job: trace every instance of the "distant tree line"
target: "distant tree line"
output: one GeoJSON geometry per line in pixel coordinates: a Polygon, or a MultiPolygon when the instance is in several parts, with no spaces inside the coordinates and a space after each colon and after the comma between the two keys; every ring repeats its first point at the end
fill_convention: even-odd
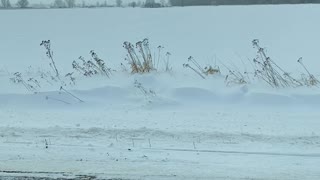
{"type": "Polygon", "coordinates": [[[125,4],[124,5],[123,0],[115,0],[115,4],[111,5],[107,4],[107,0],[103,1],[105,2],[98,1],[95,3],[89,3],[83,0],[51,0],[51,3],[43,4],[35,4],[29,5],[29,4],[28,0],[18,0],[17,4],[12,5],[10,1],[13,1],[11,0],[0,0],[0,8],[4,9],[17,8],[73,8],[77,7],[78,8],[87,8],[108,7],[134,7],[132,8],[138,7],[151,8],[168,7],[169,5],[169,0],[133,0],[130,2],[125,4]]]}
{"type": "Polygon", "coordinates": [[[137,2],[133,1],[128,4],[131,7],[140,7],[149,8],[153,8],[168,7],[169,5],[167,0],[161,0],[158,2],[157,2],[154,0],[146,0],[143,2],[139,1],[137,2]]]}
{"type": "Polygon", "coordinates": [[[12,5],[9,0],[0,0],[0,8],[4,9],[15,8],[72,8],[76,7],[81,8],[109,7],[126,7],[124,6],[136,8],[135,7],[155,8],[171,6],[197,6],[220,5],[242,5],[265,4],[293,4],[316,3],[320,3],[320,0],[156,0],[134,0],[124,5],[122,0],[115,0],[115,5],[108,5],[106,0],[102,3],[97,1],[94,5],[94,3],[85,4],[87,3],[83,0],[82,3],[75,3],[81,0],[52,0],[52,3],[44,5],[45,4],[30,6],[28,0],[18,0],[17,3],[12,5]]]}
{"type": "Polygon", "coordinates": [[[244,5],[263,4],[295,4],[314,3],[320,3],[320,0],[170,0],[170,4],[173,6],[188,6],[207,5],[244,5]]]}
{"type": "MultiPolygon", "coordinates": [[[[37,4],[29,5],[29,1],[27,0],[18,0],[16,4],[12,5],[10,1],[12,0],[0,0],[0,8],[4,9],[17,8],[69,8],[80,7],[84,8],[97,7],[107,7],[107,0],[106,0],[102,3],[98,2],[95,3],[97,4],[86,4],[85,1],[82,1],[82,3],[78,4],[77,5],[76,0],[52,0],[52,3],[44,4],[37,4]]],[[[118,0],[116,1],[120,1],[122,0],[118,0]]]]}
{"type": "MultiPolygon", "coordinates": [[[[16,4],[16,7],[21,8],[27,8],[29,4],[28,0],[18,0],[16,4]]],[[[0,6],[1,8],[5,8],[8,9],[6,8],[11,8],[14,6],[12,5],[11,4],[10,0],[1,0],[0,2],[0,6]]]]}
{"type": "Polygon", "coordinates": [[[83,0],[81,4],[77,4],[76,1],[77,0],[54,0],[53,5],[52,3],[51,8],[73,8],[77,7],[84,8],[103,7],[107,7],[108,5],[107,6],[107,2],[106,0],[102,3],[98,2],[98,1],[94,4],[86,4],[85,0],[84,2],[83,0]]]}

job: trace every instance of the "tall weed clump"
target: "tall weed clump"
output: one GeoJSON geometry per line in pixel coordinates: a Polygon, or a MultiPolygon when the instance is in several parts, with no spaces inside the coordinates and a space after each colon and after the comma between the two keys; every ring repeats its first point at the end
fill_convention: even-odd
{"type": "Polygon", "coordinates": [[[193,71],[201,77],[201,78],[206,79],[206,76],[217,74],[221,74],[219,66],[216,65],[213,67],[210,65],[203,67],[191,56],[188,59],[188,63],[183,64],[183,67],[191,69],[193,71]]]}
{"type": "MultiPolygon", "coordinates": [[[[124,59],[129,63],[131,71],[131,73],[135,74],[136,73],[141,73],[139,74],[148,73],[154,71],[158,71],[159,67],[160,61],[163,61],[165,68],[163,69],[167,72],[172,70],[172,68],[170,65],[170,59],[171,53],[167,52],[164,57],[163,55],[162,57],[162,51],[163,47],[162,46],[158,46],[158,55],[155,54],[157,53],[152,53],[149,42],[150,41],[146,38],[141,41],[136,42],[138,43],[133,44],[127,41],[123,43],[123,47],[124,47],[127,53],[127,57],[124,59]]],[[[127,68],[122,68],[125,69],[127,68]]]]}
{"type": "Polygon", "coordinates": [[[245,75],[248,75],[248,73],[246,72],[243,73],[238,70],[232,70],[227,67],[226,66],[227,70],[228,68],[229,74],[226,75],[225,80],[226,85],[228,86],[232,84],[240,85],[243,84],[247,84],[249,81],[249,77],[245,75]]]}
{"type": "Polygon", "coordinates": [[[79,57],[77,61],[76,60],[72,62],[72,66],[74,70],[87,77],[89,77],[95,75],[103,75],[109,77],[110,77],[112,70],[111,72],[111,68],[107,67],[107,66],[104,60],[100,58],[99,57],[92,49],[90,52],[91,58],[90,60],[86,60],[81,56],[79,57]]]}
{"type": "Polygon", "coordinates": [[[300,64],[307,73],[307,75],[303,74],[301,75],[302,79],[302,82],[307,86],[317,86],[320,82],[314,75],[310,73],[310,72],[304,64],[302,60],[302,56],[301,58],[299,58],[297,62],[300,64]]]}
{"type": "Polygon", "coordinates": [[[45,40],[41,42],[40,46],[43,46],[45,48],[47,57],[48,57],[50,61],[49,64],[52,69],[55,73],[55,77],[59,79],[60,79],[60,75],[58,70],[56,66],[56,64],[53,58],[53,52],[51,48],[51,41],[49,40],[45,40]]]}
{"type": "Polygon", "coordinates": [[[149,45],[149,41],[146,37],[144,40],[138,42],[134,45],[131,43],[127,41],[123,43],[123,47],[126,49],[128,54],[126,59],[129,63],[131,67],[131,72],[134,73],[147,73],[153,70],[155,70],[154,62],[152,56],[149,45]]]}
{"type": "Polygon", "coordinates": [[[274,61],[268,56],[266,54],[265,49],[260,46],[259,44],[259,40],[256,39],[252,41],[252,43],[254,48],[257,49],[257,57],[253,60],[255,67],[255,76],[269,84],[271,86],[275,88],[292,87],[296,87],[304,85],[299,81],[291,76],[289,73],[284,70],[274,61]]]}
{"type": "Polygon", "coordinates": [[[38,89],[39,88],[41,87],[39,81],[33,78],[29,78],[26,80],[25,80],[20,72],[16,72],[12,75],[14,75],[14,77],[10,78],[11,81],[16,84],[20,84],[24,86],[28,91],[33,93],[37,93],[38,89]]]}

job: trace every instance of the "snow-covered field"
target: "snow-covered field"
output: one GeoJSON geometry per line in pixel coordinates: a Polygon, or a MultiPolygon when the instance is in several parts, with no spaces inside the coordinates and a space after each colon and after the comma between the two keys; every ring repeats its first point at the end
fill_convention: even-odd
{"type": "Polygon", "coordinates": [[[248,84],[226,86],[225,75],[229,73],[223,64],[232,67],[236,66],[242,71],[250,71],[251,64],[246,59],[255,59],[257,50],[252,48],[251,40],[258,38],[268,54],[282,67],[295,76],[299,76],[305,70],[296,62],[301,56],[309,70],[318,78],[320,73],[318,47],[320,27],[317,20],[320,15],[320,5],[303,5],[287,6],[247,6],[166,8],[160,9],[134,9],[126,8],[42,10],[20,10],[0,11],[1,28],[0,33],[0,178],[25,177],[104,179],[275,179],[283,180],[300,179],[316,180],[320,178],[320,95],[318,86],[310,87],[286,88],[274,89],[262,81],[253,80],[248,84]],[[109,67],[115,70],[109,78],[99,75],[91,77],[85,77],[75,72],[75,85],[70,85],[66,77],[61,80],[67,84],[60,90],[60,82],[46,81],[41,77],[41,72],[50,71],[49,61],[45,54],[44,48],[39,46],[42,40],[50,39],[57,67],[62,75],[72,71],[71,62],[81,56],[89,60],[89,51],[93,50],[103,59],[109,67]],[[148,37],[152,50],[156,55],[158,45],[164,46],[171,54],[170,60],[172,68],[172,72],[164,72],[161,60],[159,71],[146,74],[132,74],[121,69],[121,62],[129,68],[124,59],[127,53],[121,44],[125,41],[135,42],[148,37]],[[211,76],[203,79],[191,70],[181,66],[188,62],[189,56],[193,56],[202,66],[218,64],[223,74],[211,76]],[[16,84],[9,80],[19,71],[25,79],[32,78],[39,80],[41,86],[36,88],[36,94],[31,93],[21,83],[16,84]]]}

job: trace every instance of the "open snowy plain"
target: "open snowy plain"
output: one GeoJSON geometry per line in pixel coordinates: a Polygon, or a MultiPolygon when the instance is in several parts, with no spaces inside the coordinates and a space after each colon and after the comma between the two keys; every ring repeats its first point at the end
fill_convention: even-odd
{"type": "Polygon", "coordinates": [[[62,179],[237,179],[320,180],[320,90],[318,86],[307,86],[274,88],[260,78],[254,76],[253,60],[257,55],[257,50],[252,47],[252,39],[259,39],[264,50],[281,68],[298,79],[305,70],[297,61],[302,56],[304,64],[315,78],[319,78],[320,5],[282,5],[278,6],[231,6],[148,9],[136,8],[31,10],[0,10],[0,179],[8,179],[32,177],[62,179]],[[148,37],[154,61],[158,70],[142,74],[132,74],[126,58],[127,52],[122,43],[128,41],[134,43],[148,37]],[[89,61],[91,49],[112,69],[110,77],[98,74],[87,78],[72,68],[72,62],[80,56],[89,61]],[[189,68],[183,66],[191,55],[202,66],[220,67],[221,73],[202,77],[189,68]],[[39,44],[44,40],[51,40],[54,61],[61,77],[53,80],[55,72],[50,66],[51,61],[46,55],[46,49],[39,44]],[[225,78],[230,74],[228,68],[241,72],[248,72],[245,76],[246,83],[238,83],[225,78]],[[165,71],[166,51],[170,52],[170,71],[165,71]],[[74,80],[64,74],[71,73],[74,80]],[[162,45],[160,55],[158,45],[162,45]],[[21,73],[20,80],[16,73],[21,73]]]}

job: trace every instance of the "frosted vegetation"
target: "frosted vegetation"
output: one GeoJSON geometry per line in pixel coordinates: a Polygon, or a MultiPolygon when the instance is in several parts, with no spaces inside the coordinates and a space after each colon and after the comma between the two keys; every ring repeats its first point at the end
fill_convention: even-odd
{"type": "MultiPolygon", "coordinates": [[[[20,72],[16,72],[12,74],[10,79],[12,83],[23,86],[29,93],[40,93],[42,86],[56,86],[59,90],[68,91],[64,88],[73,88],[77,83],[77,79],[90,78],[97,76],[101,76],[108,79],[113,78],[113,74],[120,73],[130,74],[165,73],[171,74],[178,73],[171,65],[170,58],[171,53],[165,51],[162,46],[157,46],[157,52],[152,52],[150,46],[148,39],[144,39],[135,43],[131,43],[126,41],[123,44],[124,52],[127,52],[126,57],[123,62],[118,65],[121,69],[116,69],[99,57],[98,54],[91,50],[89,60],[81,56],[68,65],[72,67],[73,71],[69,72],[65,72],[58,70],[53,54],[54,53],[51,47],[51,40],[43,40],[40,45],[44,48],[48,63],[47,70],[38,69],[30,66],[26,73],[20,72]]],[[[286,71],[284,67],[280,67],[273,59],[266,54],[265,49],[261,47],[258,39],[254,39],[251,44],[256,51],[256,56],[251,60],[249,59],[245,61],[239,59],[246,69],[243,72],[239,67],[232,65],[229,66],[220,61],[215,62],[214,64],[201,65],[198,61],[191,56],[181,66],[193,72],[195,76],[199,76],[203,79],[210,79],[211,76],[217,79],[223,79],[226,86],[247,85],[245,84],[263,83],[273,88],[285,88],[312,87],[318,87],[319,83],[318,77],[309,71],[302,58],[300,58],[296,61],[296,65],[300,67],[303,72],[299,74],[286,71]],[[221,72],[220,67],[224,67],[225,71],[221,72]]],[[[74,96],[69,92],[67,93],[74,96]]]]}

